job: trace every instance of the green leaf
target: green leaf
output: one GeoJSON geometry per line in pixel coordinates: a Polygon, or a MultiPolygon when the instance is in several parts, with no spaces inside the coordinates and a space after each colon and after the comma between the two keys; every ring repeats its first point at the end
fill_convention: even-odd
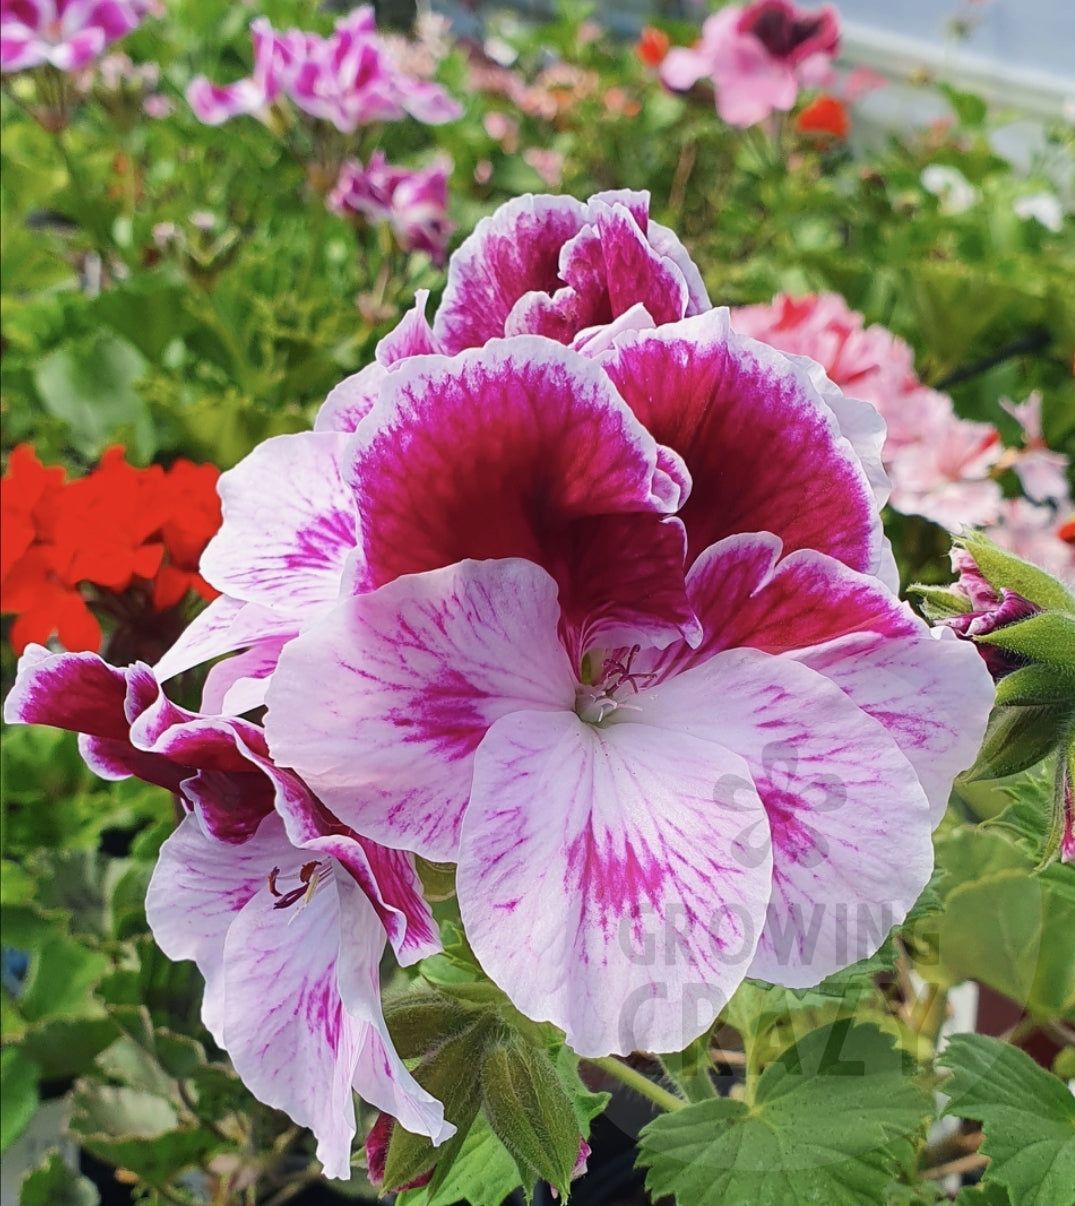
{"type": "Polygon", "coordinates": [[[1033,564],[1001,548],[980,533],[975,532],[960,538],[957,542],[970,552],[983,576],[998,591],[1005,588],[1015,591],[1044,610],[1057,610],[1075,614],[1075,597],[1059,580],[1033,564]]]}
{"type": "Polygon", "coordinates": [[[20,1185],[19,1206],[97,1206],[100,1200],[99,1193],[93,1183],[66,1164],[59,1152],[54,1150],[39,1167],[27,1175],[20,1185]]]}
{"type": "Polygon", "coordinates": [[[982,1035],[954,1035],[938,1060],[953,1073],[942,1089],[950,1098],[946,1112],[981,1123],[985,1138],[981,1150],[991,1161],[984,1178],[986,1184],[999,1184],[1009,1191],[1012,1201],[1020,1206],[1051,1206],[1070,1201],[1075,1179],[1075,1098],[1065,1084],[1037,1065],[1026,1053],[999,1040],[982,1035]]]}
{"type": "Polygon", "coordinates": [[[977,643],[996,646],[1034,661],[1069,671],[1075,669],[1075,618],[1059,612],[1042,612],[974,638],[977,643]]]}
{"type": "Polygon", "coordinates": [[[878,1028],[839,1022],[808,1034],[761,1074],[752,1104],[718,1097],[657,1118],[642,1131],[639,1163],[648,1169],[646,1185],[654,1197],[672,1195],[681,1206],[786,1206],[791,1202],[816,1202],[831,1206],[852,1206],[881,1201],[901,1156],[932,1111],[931,1095],[914,1080],[912,1064],[878,1028]]]}
{"type": "Polygon", "coordinates": [[[937,87],[948,100],[961,125],[971,128],[982,127],[988,112],[986,102],[978,94],[958,89],[949,84],[942,82],[937,87]]]}
{"type": "Polygon", "coordinates": [[[39,1099],[38,1085],[39,1075],[37,1066],[18,1046],[6,1046],[0,1053],[0,1151],[6,1150],[23,1132],[35,1113],[39,1099]]]}
{"type": "Polygon", "coordinates": [[[1075,904],[1051,886],[1050,881],[1021,869],[994,874],[961,886],[949,894],[945,911],[938,922],[938,947],[942,965],[951,983],[974,978],[1010,998],[1041,1018],[1053,1018],[1075,1008],[1075,962],[1072,939],[1075,934],[1075,904]]]}
{"type": "Polygon", "coordinates": [[[155,1094],[133,1088],[94,1084],[84,1081],[77,1085],[72,1098],[74,1112],[70,1127],[86,1148],[101,1159],[130,1170],[151,1184],[159,1184],[184,1168],[202,1161],[208,1154],[221,1146],[222,1140],[208,1130],[182,1127],[177,1112],[171,1104],[155,1094]]]}
{"type": "Polygon", "coordinates": [[[156,452],[156,439],[148,408],[134,385],[146,371],[146,361],[139,351],[126,340],[102,331],[88,340],[65,344],[45,357],[35,369],[34,382],[46,410],[69,424],[73,442],[88,456],[97,456],[113,440],[125,443],[135,458],[144,463],[156,452]]]}
{"type": "Polygon", "coordinates": [[[486,1048],[481,1069],[482,1100],[486,1117],[492,1129],[515,1159],[523,1173],[532,1173],[551,1184],[566,1197],[582,1139],[569,1098],[552,1063],[545,1052],[527,1043],[521,1036],[509,1032],[486,1048]]]}

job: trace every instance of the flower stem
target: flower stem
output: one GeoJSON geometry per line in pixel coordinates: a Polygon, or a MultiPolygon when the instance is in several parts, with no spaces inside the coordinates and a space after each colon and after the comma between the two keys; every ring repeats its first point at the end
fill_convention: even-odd
{"type": "Polygon", "coordinates": [[[687,1103],[677,1096],[653,1082],[643,1074],[617,1058],[611,1057],[588,1057],[583,1061],[599,1069],[639,1095],[645,1098],[662,1110],[668,1112],[682,1109],[687,1103]]]}

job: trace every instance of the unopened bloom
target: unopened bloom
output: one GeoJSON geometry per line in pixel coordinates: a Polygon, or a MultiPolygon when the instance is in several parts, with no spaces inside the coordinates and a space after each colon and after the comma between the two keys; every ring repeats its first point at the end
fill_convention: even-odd
{"type": "Polygon", "coordinates": [[[687,90],[704,77],[710,77],[715,85],[717,110],[728,124],[745,127],[758,123],[775,111],[791,110],[802,87],[823,85],[831,76],[831,64],[840,43],[837,11],[828,5],[817,10],[802,10],[786,0],[757,0],[747,6],[729,5],[708,18],[703,26],[701,41],[692,49],[677,48],[669,52],[662,65],[661,76],[668,88],[687,90]]]}
{"type": "Polygon", "coordinates": [[[411,857],[360,838],[328,813],[297,777],[273,766],[260,728],[245,721],[191,713],[167,700],[148,666],[110,667],[94,654],[54,654],[33,645],[20,661],[18,678],[4,705],[6,721],[51,725],[80,733],[80,749],[90,768],[108,780],[134,776],[177,792],[187,815],[162,848],[147,895],[147,916],[156,941],[170,958],[194,960],[206,981],[202,1019],[253,1095],[314,1131],[327,1176],[347,1178],[355,1124],[352,1089],[406,1126],[439,1142],[453,1133],[440,1105],[418,1085],[394,1051],[381,1013],[378,966],[388,938],[402,962],[412,962],[440,948],[411,857]]]}
{"type": "Polygon", "coordinates": [[[75,72],[84,68],[101,54],[108,45],[126,36],[143,20],[147,7],[143,0],[0,0],[0,70],[8,73],[48,64],[64,72],[75,72]]]}
{"type": "Polygon", "coordinates": [[[283,95],[312,118],[327,121],[345,133],[372,122],[400,120],[408,114],[427,124],[438,124],[458,117],[462,109],[437,83],[409,76],[402,71],[377,34],[373,9],[367,4],[339,20],[328,38],[300,30],[276,31],[264,17],[252,22],[253,66],[252,76],[227,85],[217,85],[200,76],[188,87],[187,98],[199,119],[208,124],[219,124],[239,115],[259,113],[283,95]]]}
{"type": "MultiPolygon", "coordinates": [[[[967,598],[969,611],[938,621],[967,640],[987,635],[1039,612],[1040,608],[1013,590],[1005,588],[996,590],[985,580],[970,553],[957,547],[952,554],[953,567],[960,576],[952,591],[967,598]]],[[[1025,664],[1027,660],[1000,647],[988,644],[975,644],[994,679],[998,680],[1025,664]]]]}
{"type": "Polygon", "coordinates": [[[454,227],[448,216],[448,181],[452,166],[450,159],[440,157],[426,167],[414,169],[388,164],[382,151],[375,151],[365,167],[355,159],[343,163],[336,186],[328,198],[329,209],[344,216],[358,216],[371,223],[388,223],[403,250],[425,250],[436,263],[443,263],[449,237],[454,227]]]}

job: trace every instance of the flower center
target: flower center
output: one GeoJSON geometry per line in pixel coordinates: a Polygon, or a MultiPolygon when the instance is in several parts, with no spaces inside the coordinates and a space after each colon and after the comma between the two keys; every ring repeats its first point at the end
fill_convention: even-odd
{"type": "MultiPolygon", "coordinates": [[[[632,708],[626,695],[626,687],[634,694],[655,677],[649,673],[640,673],[633,670],[633,661],[640,651],[640,645],[616,648],[602,660],[600,672],[593,682],[580,684],[576,692],[576,713],[586,724],[601,725],[616,712],[632,708]]],[[[585,663],[591,659],[589,654],[584,663],[583,678],[588,677],[585,663]]]]}
{"type": "Polygon", "coordinates": [[[302,865],[297,874],[298,885],[282,891],[279,885],[281,871],[279,867],[273,867],[268,876],[268,886],[271,894],[276,898],[273,907],[280,910],[289,908],[300,900],[307,904],[312,898],[317,886],[328,875],[329,865],[318,860],[313,860],[302,865]]]}

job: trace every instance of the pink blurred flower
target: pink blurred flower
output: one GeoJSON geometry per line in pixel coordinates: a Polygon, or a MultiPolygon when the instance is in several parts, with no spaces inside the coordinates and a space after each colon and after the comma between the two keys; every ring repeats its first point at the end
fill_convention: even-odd
{"type": "Polygon", "coordinates": [[[550,188],[556,188],[561,184],[563,176],[564,157],[562,153],[548,148],[531,147],[523,151],[522,157],[524,161],[536,171],[546,186],[550,188]]]}
{"type": "Polygon", "coordinates": [[[1044,439],[1041,421],[1042,396],[1039,391],[1033,391],[1021,404],[1004,399],[1000,404],[1019,422],[1023,435],[1023,448],[1015,454],[1012,464],[1027,497],[1037,503],[1049,500],[1064,501],[1069,497],[1068,472],[1068,457],[1049,448],[1044,439]]]}
{"type": "Polygon", "coordinates": [[[138,26],[146,14],[146,6],[143,0],[0,0],[0,72],[9,73],[47,64],[65,72],[75,72],[84,68],[101,54],[107,45],[125,36],[138,26]]]}
{"type": "Polygon", "coordinates": [[[998,432],[992,425],[960,419],[946,396],[930,391],[921,391],[934,400],[927,419],[918,429],[918,439],[896,450],[887,465],[892,484],[891,503],[896,509],[908,514],[920,514],[953,531],[995,522],[1000,512],[1002,494],[999,485],[989,474],[1003,451],[998,432]]]}
{"type": "Polygon", "coordinates": [[[1019,556],[1040,566],[1075,587],[1075,545],[1063,540],[1059,533],[1061,521],[1053,507],[1034,503],[1026,499],[1017,498],[1003,500],[997,521],[985,529],[988,536],[998,544],[1019,556]]]}
{"type": "Polygon", "coordinates": [[[258,18],[250,26],[254,52],[253,75],[229,85],[217,85],[200,76],[188,86],[187,97],[198,118],[207,124],[219,124],[239,115],[257,113],[285,94],[297,107],[315,119],[327,121],[345,133],[372,122],[401,120],[407,113],[426,124],[438,124],[457,118],[463,110],[439,84],[405,74],[377,34],[372,7],[364,5],[338,21],[328,38],[299,30],[275,31],[266,18],[258,18]]]}
{"type": "Polygon", "coordinates": [[[740,127],[755,125],[775,110],[788,111],[793,107],[801,88],[819,86],[831,79],[831,64],[840,43],[837,11],[828,5],[816,11],[803,10],[785,0],[759,0],[747,6],[730,5],[709,17],[702,27],[702,38],[693,49],[677,48],[669,52],[661,67],[661,78],[673,90],[687,90],[704,77],[710,77],[715,85],[717,110],[724,121],[740,127]]]}
{"type": "Polygon", "coordinates": [[[366,167],[356,160],[344,162],[336,185],[328,199],[329,208],[343,216],[358,215],[372,223],[384,222],[389,223],[402,249],[426,251],[436,263],[444,262],[448,239],[454,227],[448,217],[448,181],[452,168],[451,160],[440,157],[425,168],[413,169],[390,165],[381,151],[374,151],[366,167]]]}

